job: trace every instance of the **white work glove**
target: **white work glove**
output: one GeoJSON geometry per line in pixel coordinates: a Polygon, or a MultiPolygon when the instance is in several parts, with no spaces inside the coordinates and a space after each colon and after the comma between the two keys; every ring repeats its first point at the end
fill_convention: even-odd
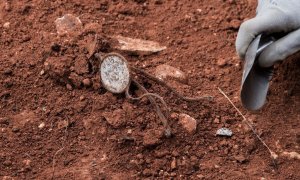
{"type": "Polygon", "coordinates": [[[260,66],[264,67],[268,67],[272,66],[275,62],[284,60],[284,59],[300,50],[300,0],[258,0],[258,4],[256,17],[245,22],[241,25],[236,41],[236,49],[240,57],[240,58],[244,59],[248,47],[254,38],[258,35],[264,33],[262,34],[282,33],[280,32],[288,33],[280,39],[279,39],[265,49],[262,53],[258,59],[260,66]]]}

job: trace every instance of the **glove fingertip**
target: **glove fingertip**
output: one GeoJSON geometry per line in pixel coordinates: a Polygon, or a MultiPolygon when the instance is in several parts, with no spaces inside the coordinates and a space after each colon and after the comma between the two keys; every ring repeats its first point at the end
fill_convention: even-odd
{"type": "Polygon", "coordinates": [[[264,51],[262,51],[264,52],[260,55],[258,60],[259,66],[266,68],[273,66],[275,61],[278,59],[274,53],[271,52],[274,52],[269,49],[268,49],[264,51]]]}

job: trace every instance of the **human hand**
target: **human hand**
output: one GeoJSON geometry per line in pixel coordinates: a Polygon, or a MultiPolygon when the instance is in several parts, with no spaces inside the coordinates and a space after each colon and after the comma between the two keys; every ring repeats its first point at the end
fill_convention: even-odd
{"type": "Polygon", "coordinates": [[[240,57],[240,58],[244,59],[248,47],[252,41],[257,35],[261,34],[284,33],[287,34],[270,45],[263,51],[259,57],[258,61],[260,66],[264,67],[268,67],[272,66],[275,62],[284,60],[284,59],[300,50],[300,0],[258,0],[258,4],[256,17],[245,22],[241,25],[236,41],[236,49],[240,57]]]}

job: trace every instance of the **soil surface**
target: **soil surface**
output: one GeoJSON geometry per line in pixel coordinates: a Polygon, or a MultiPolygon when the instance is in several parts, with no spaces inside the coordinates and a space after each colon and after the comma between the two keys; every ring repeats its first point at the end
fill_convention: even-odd
{"type": "MultiPolygon", "coordinates": [[[[178,0],[71,0],[48,1],[44,0],[1,0],[0,5],[0,169],[0,178],[7,179],[195,179],[300,179],[300,162],[299,157],[300,147],[300,63],[296,57],[277,65],[266,106],[260,112],[247,112],[241,105],[239,97],[242,72],[242,63],[236,55],[234,44],[236,35],[241,22],[255,15],[256,0],[217,0],[212,1],[178,0]],[[173,134],[169,139],[164,136],[162,124],[150,103],[146,99],[134,102],[127,100],[124,94],[116,95],[106,91],[101,84],[98,70],[99,60],[94,56],[94,52],[102,54],[117,52],[123,55],[128,61],[130,65],[141,68],[154,75],[157,66],[165,64],[180,69],[187,76],[187,81],[166,81],[173,87],[187,96],[199,96],[210,95],[214,97],[212,101],[186,102],[156,83],[140,76],[134,77],[151,92],[160,94],[166,101],[171,111],[169,121],[173,134]],[[155,41],[168,48],[158,53],[150,54],[129,53],[115,49],[113,37],[118,35],[133,38],[155,41]],[[273,162],[268,151],[243,122],[238,113],[220,93],[218,87],[222,89],[244,114],[253,125],[261,137],[279,157],[273,162]],[[79,25],[71,32],[58,34],[55,21],[66,14],[71,14],[79,18],[81,22],[70,25],[79,25]],[[233,137],[220,137],[215,135],[217,130],[223,127],[232,129],[233,137]],[[191,124],[189,132],[179,119],[182,115],[188,123],[190,118],[196,120],[196,129],[191,124]]],[[[141,94],[134,85],[130,91],[135,95],[141,94]]]]}

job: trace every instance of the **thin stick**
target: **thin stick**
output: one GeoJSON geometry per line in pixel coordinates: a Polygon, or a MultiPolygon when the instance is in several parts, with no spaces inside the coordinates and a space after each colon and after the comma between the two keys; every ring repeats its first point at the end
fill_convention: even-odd
{"type": "Polygon", "coordinates": [[[143,70],[142,70],[138,68],[132,67],[130,68],[134,70],[138,73],[146,77],[160,85],[164,86],[165,87],[169,90],[171,91],[177,96],[181,99],[188,102],[201,101],[204,99],[207,99],[210,100],[214,98],[212,96],[196,97],[187,97],[183,95],[182,95],[172,87],[170,86],[166,83],[157,78],[143,70]]]}
{"type": "Polygon", "coordinates": [[[166,103],[161,96],[158,95],[153,93],[149,93],[146,88],[144,88],[141,84],[136,81],[132,79],[132,83],[133,82],[139,87],[137,88],[141,89],[144,93],[146,93],[141,96],[136,98],[132,97],[129,93],[129,85],[126,89],[126,97],[131,100],[140,100],[145,97],[147,97],[151,103],[155,108],[156,112],[160,119],[163,124],[163,125],[165,129],[165,133],[166,137],[170,137],[171,135],[171,129],[168,123],[168,121],[167,119],[153,97],[159,99],[165,108],[166,109],[167,117],[171,116],[170,115],[168,107],[166,103]]]}
{"type": "Polygon", "coordinates": [[[64,147],[63,147],[57,151],[56,152],[53,157],[52,166],[52,178],[51,179],[53,180],[54,179],[55,169],[55,159],[56,155],[64,149],[64,147]]]}
{"type": "Polygon", "coordinates": [[[240,115],[243,119],[243,120],[256,136],[262,144],[266,147],[270,154],[273,160],[277,159],[278,155],[270,149],[268,145],[263,141],[256,131],[250,123],[242,113],[234,104],[226,94],[219,88],[218,89],[220,92],[231,104],[240,115]]]}

